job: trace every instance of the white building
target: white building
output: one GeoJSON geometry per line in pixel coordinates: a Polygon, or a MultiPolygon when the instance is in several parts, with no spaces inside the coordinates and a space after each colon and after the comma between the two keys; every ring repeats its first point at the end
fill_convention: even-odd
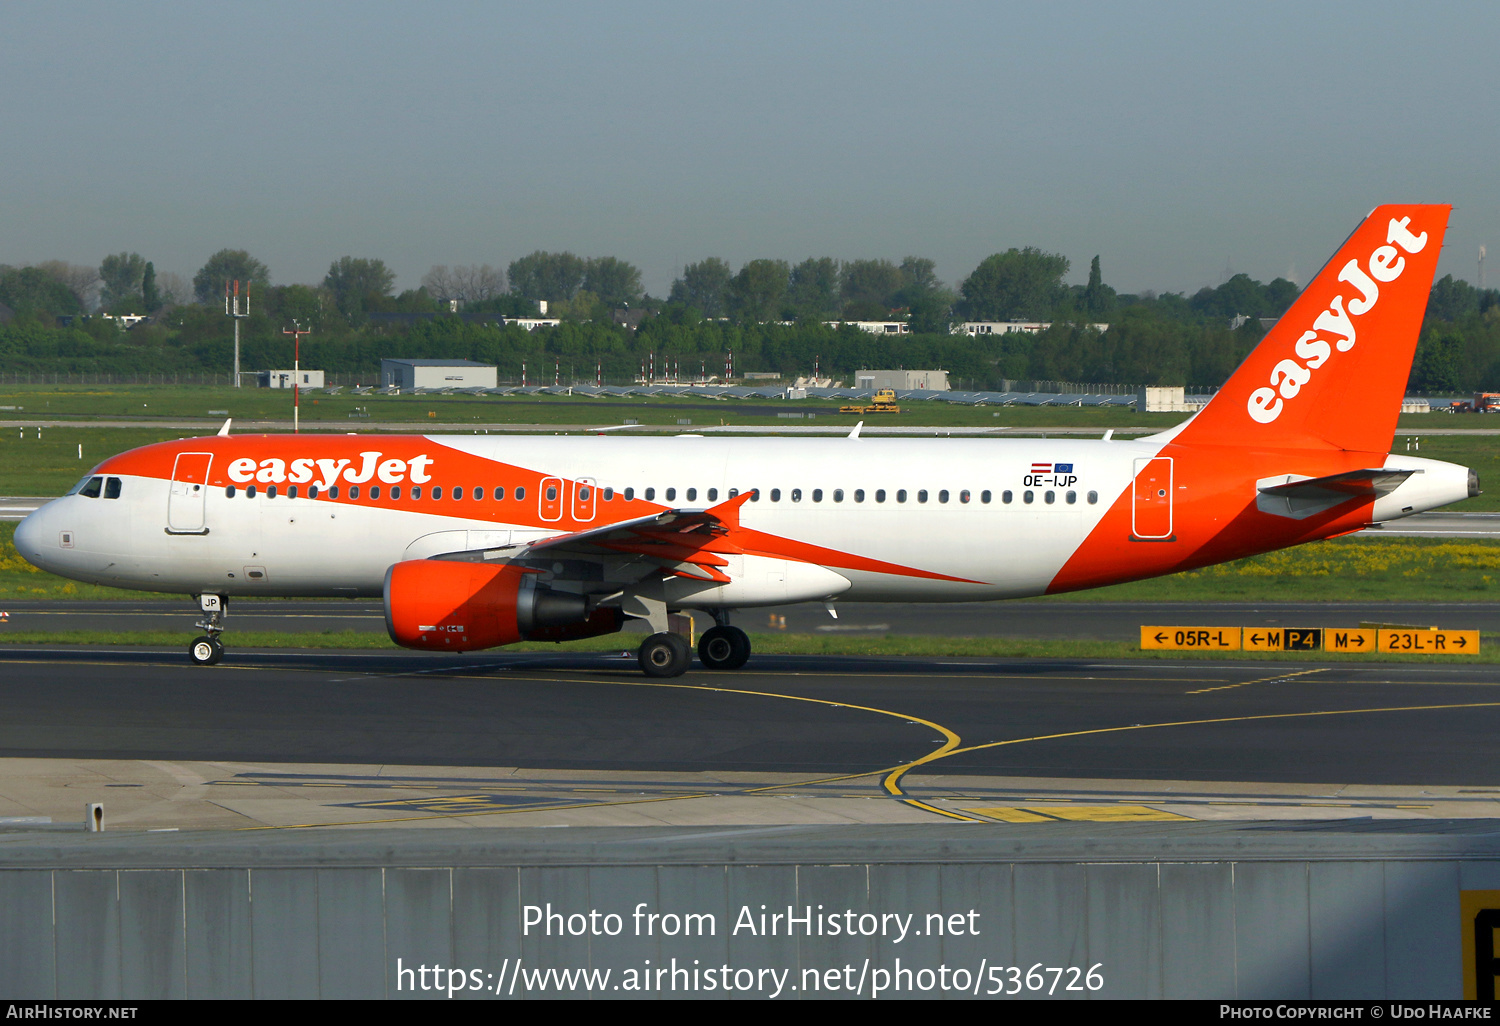
{"type": "Polygon", "coordinates": [[[1185,388],[1181,386],[1142,386],[1138,389],[1136,408],[1136,412],[1195,412],[1203,408],[1203,402],[1189,403],[1185,395],[1185,388]]]}
{"type": "MultiPolygon", "coordinates": [[[[963,322],[950,329],[950,334],[967,334],[972,336],[981,335],[1019,333],[1032,334],[1038,333],[1051,327],[1053,322],[991,321],[963,322]]],[[[1089,326],[1102,333],[1110,328],[1108,323],[1094,323],[1089,326]]]]}
{"type": "Polygon", "coordinates": [[[848,321],[834,320],[823,322],[828,326],[835,328],[845,325],[851,325],[873,334],[903,334],[910,333],[909,323],[904,321],[848,321]]]}
{"type": "Polygon", "coordinates": [[[297,386],[304,388],[323,388],[325,384],[325,375],[323,370],[314,370],[302,369],[297,371],[289,370],[265,370],[258,372],[258,387],[269,388],[288,389],[297,386]]]}
{"type": "Polygon", "coordinates": [[[946,391],[950,389],[946,370],[859,370],[854,374],[855,389],[877,389],[891,388],[899,391],[918,390],[946,391]]]}
{"type": "Polygon", "coordinates": [[[396,387],[404,391],[420,388],[496,388],[498,383],[496,367],[465,360],[413,359],[381,359],[381,387],[396,387]]]}
{"type": "Polygon", "coordinates": [[[561,325],[561,320],[557,318],[535,317],[507,317],[502,319],[502,325],[517,325],[528,331],[533,331],[539,327],[555,327],[561,325]]]}

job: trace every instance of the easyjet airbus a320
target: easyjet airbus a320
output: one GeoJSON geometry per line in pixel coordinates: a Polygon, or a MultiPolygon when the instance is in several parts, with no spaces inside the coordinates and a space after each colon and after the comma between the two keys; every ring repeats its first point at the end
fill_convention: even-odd
{"type": "Polygon", "coordinates": [[[1052,594],[1168,574],[1343,534],[1479,494],[1477,476],[1466,467],[1389,452],[1450,207],[1394,204],[1373,210],[1203,411],[1171,430],[1135,440],[670,438],[438,436],[221,436],[155,444],[113,457],[19,525],[14,540],[23,556],[42,569],[94,584],[196,595],[205,614],[189,655],[203,665],[219,661],[227,602],[238,596],[383,596],[389,635],[409,648],[457,653],[529,640],[565,640],[617,632],[631,618],[650,625],[638,661],[650,676],[676,676],[690,667],[692,650],[667,624],[673,610],[702,610],[716,621],[697,648],[704,667],[737,668],[751,654],[748,637],[728,621],[734,609],[802,601],[968,601],[1052,594]]]}

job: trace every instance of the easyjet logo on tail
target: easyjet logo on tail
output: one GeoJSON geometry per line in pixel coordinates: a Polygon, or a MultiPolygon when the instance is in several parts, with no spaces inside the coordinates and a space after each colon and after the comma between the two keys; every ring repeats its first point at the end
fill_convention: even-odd
{"type": "Polygon", "coordinates": [[[383,451],[367,451],[359,453],[360,463],[348,458],[330,459],[291,459],[269,458],[258,461],[252,458],[237,458],[230,463],[227,472],[230,480],[242,484],[254,482],[263,484],[308,483],[317,479],[320,486],[325,489],[342,480],[350,484],[361,484],[375,478],[386,484],[399,484],[408,479],[417,485],[431,480],[427,470],[435,461],[429,456],[421,455],[407,459],[394,458],[382,460],[383,451]]]}
{"type": "Polygon", "coordinates": [[[1342,354],[1356,345],[1356,330],[1353,318],[1367,314],[1379,301],[1380,285],[1394,282],[1407,267],[1402,251],[1409,255],[1421,252],[1428,242],[1428,234],[1413,235],[1409,229],[1410,217],[1389,220],[1385,244],[1373,249],[1363,267],[1358,259],[1350,259],[1340,271],[1337,280],[1352,285],[1358,296],[1336,295],[1295,344],[1296,359],[1282,359],[1271,370],[1269,387],[1256,388],[1247,399],[1247,413],[1257,423],[1268,424],[1279,418],[1286,402],[1294,399],[1313,376],[1332,356],[1335,349],[1342,354]]]}

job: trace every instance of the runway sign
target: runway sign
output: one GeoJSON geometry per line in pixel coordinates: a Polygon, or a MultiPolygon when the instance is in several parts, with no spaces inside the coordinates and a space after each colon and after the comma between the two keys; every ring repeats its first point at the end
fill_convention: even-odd
{"type": "Polygon", "coordinates": [[[1452,655],[1480,655],[1480,632],[1476,630],[1421,630],[1417,629],[1397,630],[1380,629],[1378,633],[1378,650],[1383,653],[1439,654],[1452,655]]]}
{"type": "Polygon", "coordinates": [[[1247,651],[1312,651],[1321,647],[1324,631],[1320,628],[1279,628],[1247,627],[1242,629],[1243,649],[1247,651]]]}
{"type": "Polygon", "coordinates": [[[1362,653],[1375,652],[1377,648],[1377,631],[1373,629],[1324,629],[1324,651],[1362,653]]]}
{"type": "Polygon", "coordinates": [[[1141,630],[1141,649],[1146,650],[1207,650],[1224,651],[1241,650],[1241,629],[1237,627],[1210,627],[1148,626],[1142,625],[1141,630]]]}

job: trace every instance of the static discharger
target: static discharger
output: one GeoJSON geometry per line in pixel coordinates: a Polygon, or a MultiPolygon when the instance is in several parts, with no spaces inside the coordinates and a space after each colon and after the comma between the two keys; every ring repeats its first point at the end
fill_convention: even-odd
{"type": "Polygon", "coordinates": [[[1480,655],[1480,632],[1476,630],[1444,630],[1436,628],[1389,627],[1333,628],[1307,627],[1218,627],[1143,625],[1141,629],[1141,650],[1299,652],[1382,653],[1475,656],[1480,655]]]}

